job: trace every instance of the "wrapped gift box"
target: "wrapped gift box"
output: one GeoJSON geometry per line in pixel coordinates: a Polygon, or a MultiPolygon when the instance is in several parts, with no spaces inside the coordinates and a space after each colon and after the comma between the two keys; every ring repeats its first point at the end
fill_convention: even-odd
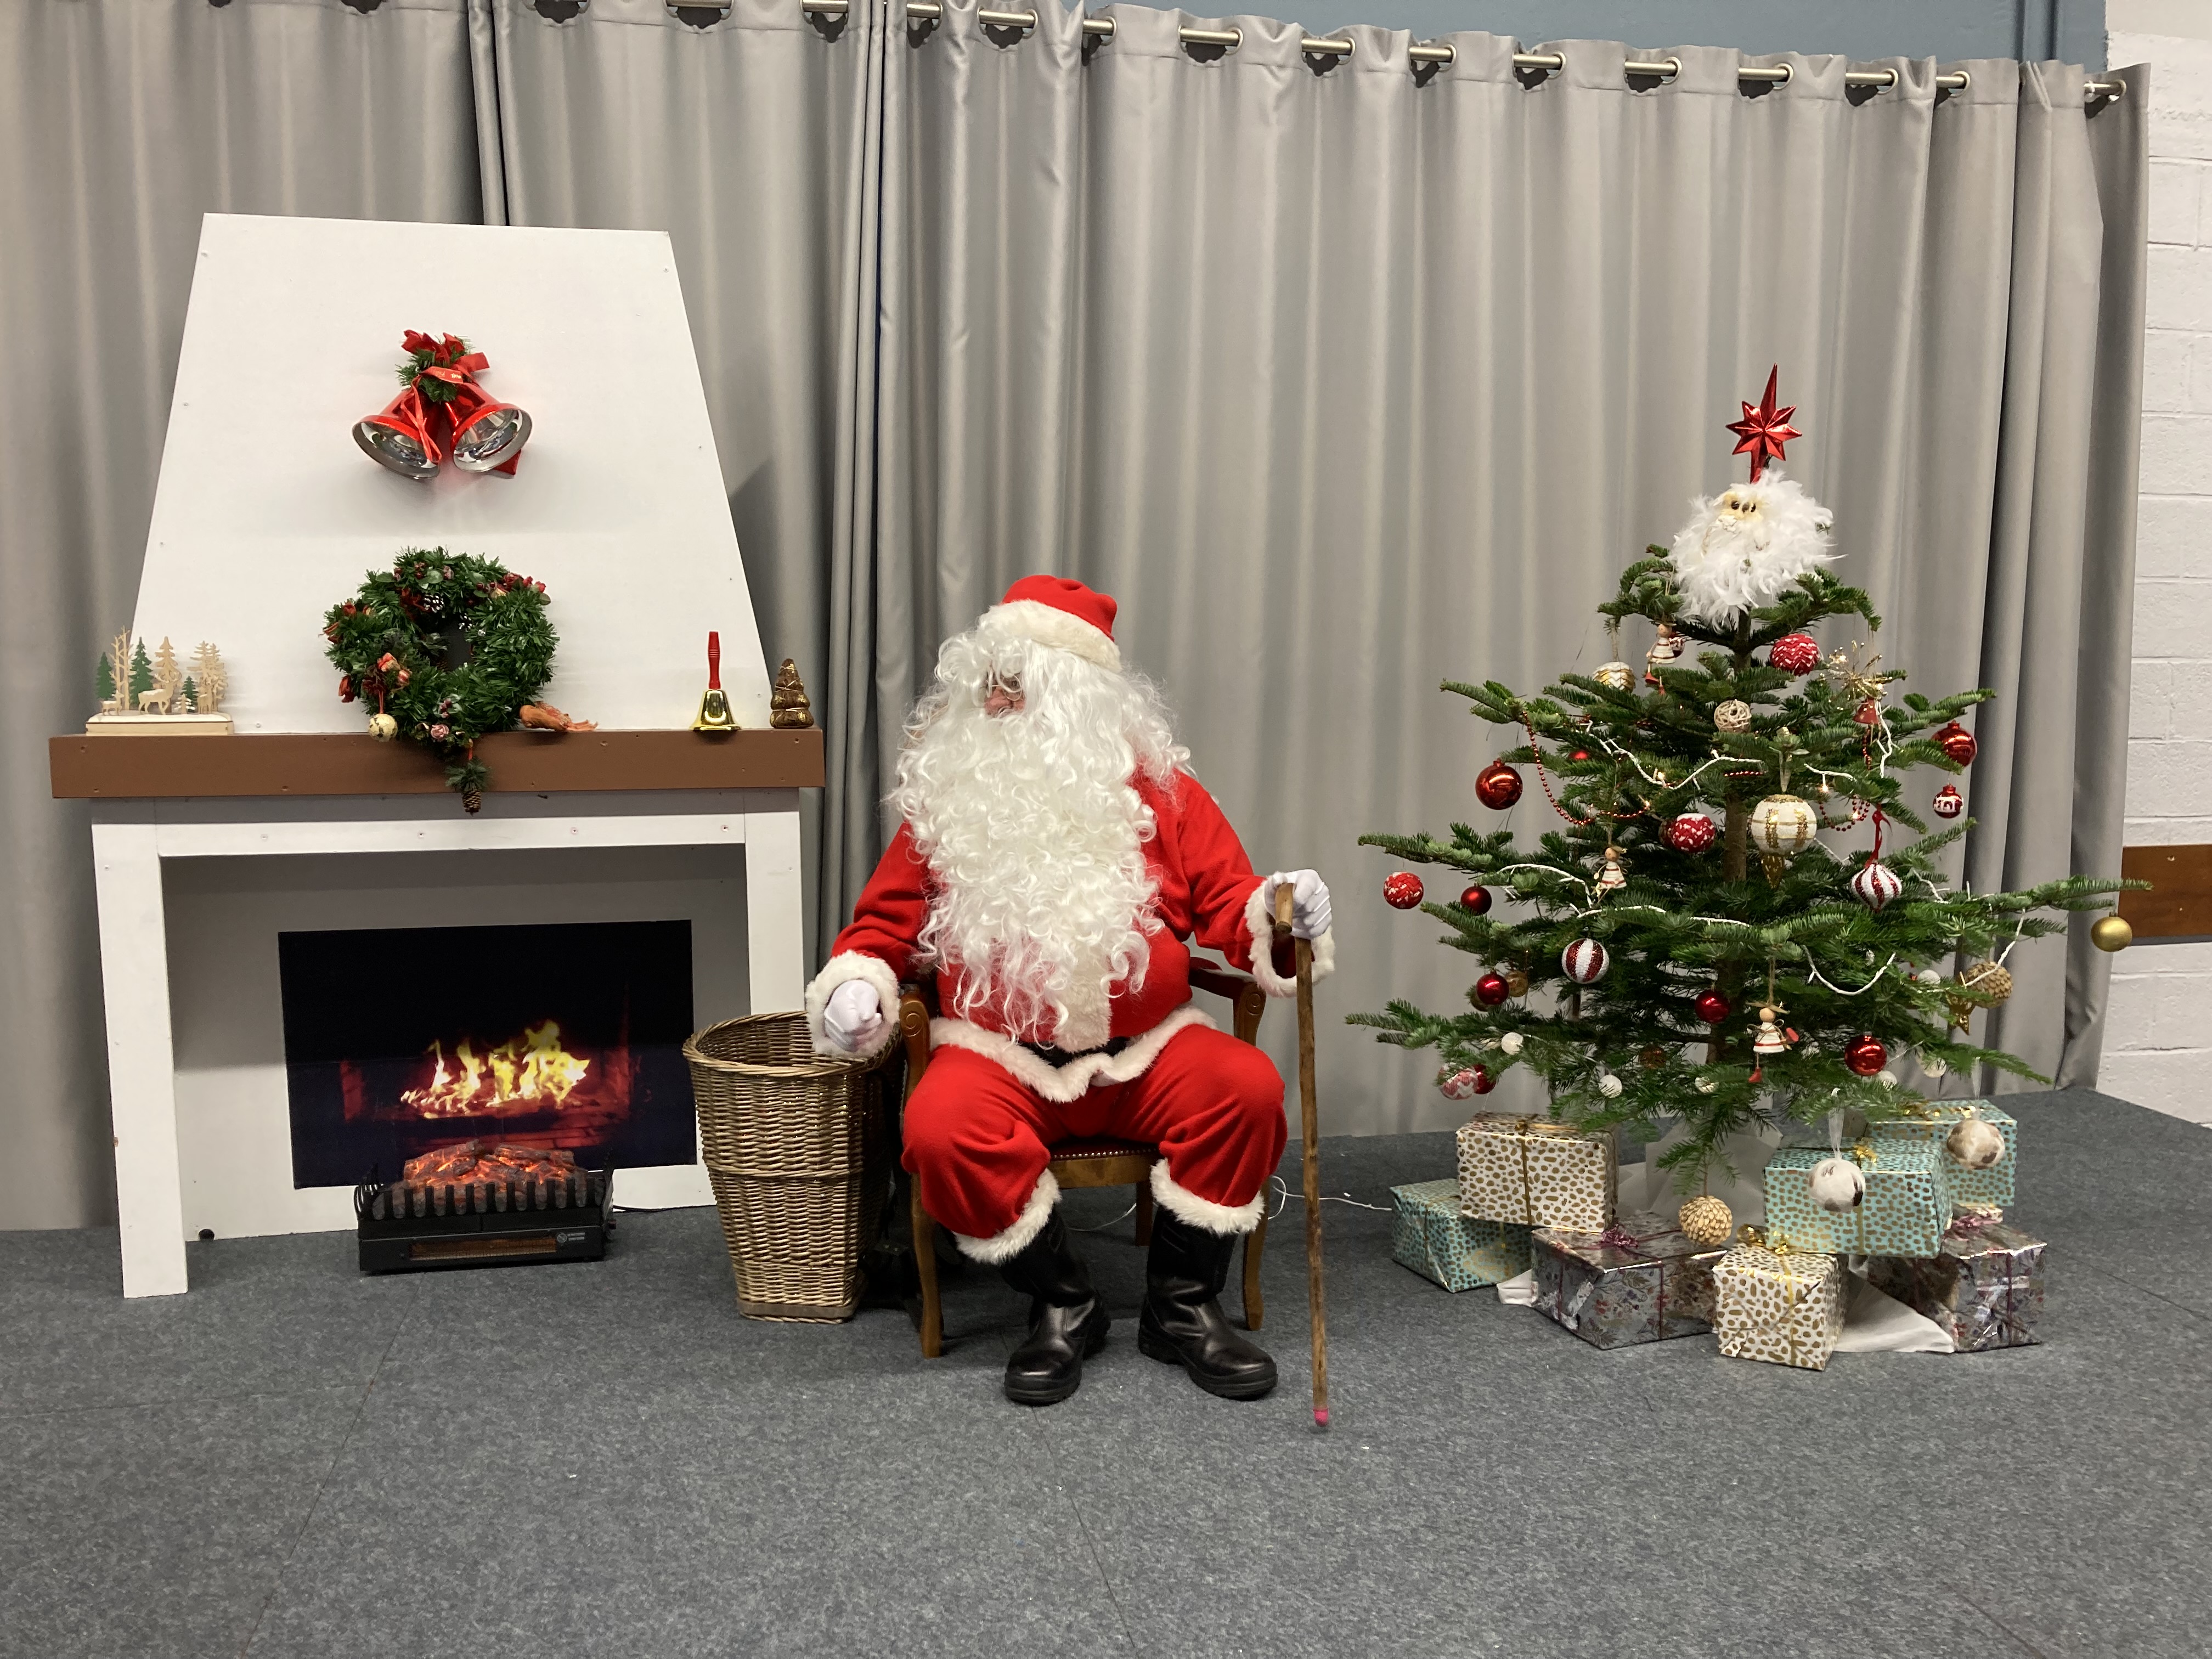
{"type": "Polygon", "coordinates": [[[1953,1212],[1948,1174],[1959,1167],[1936,1145],[1893,1140],[1860,1143],[1850,1152],[1865,1178],[1865,1197],[1855,1209],[1838,1213],[1815,1205],[1806,1188],[1808,1174],[1831,1152],[1817,1147],[1784,1148],[1770,1159],[1765,1174],[1766,1237],[1785,1241],[1796,1250],[1825,1254],[1931,1257],[1938,1253],[1953,1212]]]}
{"type": "Polygon", "coordinates": [[[1457,1180],[1447,1178],[1393,1187],[1393,1259],[1452,1291],[1492,1285],[1528,1270],[1531,1262],[1529,1227],[1462,1216],[1457,1180]]]}
{"type": "Polygon", "coordinates": [[[1823,1370],[1844,1325],[1844,1302],[1842,1263],[1834,1255],[1772,1249],[1763,1243],[1741,1243],[1728,1251],[1713,1267],[1715,1322],[1722,1355],[1823,1370]]]}
{"type": "Polygon", "coordinates": [[[2033,1345],[2044,1304],[2045,1243],[2011,1225],[1964,1216],[1946,1233],[1941,1253],[1931,1258],[1875,1257],[1868,1263],[1869,1281],[1934,1322],[1951,1336],[1957,1352],[2033,1345]]]}
{"type": "Polygon", "coordinates": [[[1712,1328],[1714,1266],[1726,1253],[1725,1247],[1699,1246],[1685,1237],[1671,1218],[1656,1212],[1626,1217],[1599,1236],[1539,1228],[1534,1234],[1534,1306],[1593,1346],[1609,1348],[1706,1333],[1712,1328]]]}
{"type": "Polygon", "coordinates": [[[2003,1157],[1996,1164],[1984,1170],[1972,1170],[1945,1156],[1947,1181],[1954,1206],[1978,1206],[2004,1207],[2014,1204],[2017,1121],[1986,1100],[1920,1102],[1907,1115],[1877,1121],[1870,1127],[1871,1139],[1878,1146],[1893,1142],[1931,1145],[1941,1153],[1950,1130],[1968,1115],[1978,1116],[1999,1130],[2006,1146],[2003,1157]]]}
{"type": "Polygon", "coordinates": [[[1551,1120],[1481,1112],[1457,1131],[1458,1185],[1461,1212],[1465,1217],[1595,1234],[1613,1222],[1615,1208],[1615,1165],[1612,1135],[1606,1131],[1580,1131],[1551,1120]]]}

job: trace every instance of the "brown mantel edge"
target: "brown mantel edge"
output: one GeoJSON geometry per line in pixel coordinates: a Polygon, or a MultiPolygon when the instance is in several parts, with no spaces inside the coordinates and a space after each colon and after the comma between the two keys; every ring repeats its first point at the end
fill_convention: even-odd
{"type": "MultiPolygon", "coordinates": [[[[58,799],[115,799],[267,797],[334,797],[439,793],[447,790],[442,764],[429,751],[408,742],[379,743],[365,733],[216,735],[63,735],[49,740],[52,795],[58,799]]],[[[477,750],[491,770],[491,793],[532,793],[641,792],[820,787],[825,781],[824,746],[819,727],[797,730],[750,729],[711,736],[686,730],[501,733],[482,740],[477,750]]]]}

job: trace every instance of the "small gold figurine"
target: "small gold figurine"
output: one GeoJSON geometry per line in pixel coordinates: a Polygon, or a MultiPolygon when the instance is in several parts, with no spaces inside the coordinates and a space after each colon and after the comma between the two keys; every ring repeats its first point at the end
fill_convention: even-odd
{"type": "Polygon", "coordinates": [[[814,726],[810,701],[792,659],[786,658],[780,666],[771,691],[769,726],[778,729],[805,729],[814,726]]]}
{"type": "Polygon", "coordinates": [[[734,731],[738,727],[720,682],[720,653],[719,632],[709,632],[708,645],[709,682],[702,695],[698,714],[692,728],[696,732],[714,732],[734,731]]]}

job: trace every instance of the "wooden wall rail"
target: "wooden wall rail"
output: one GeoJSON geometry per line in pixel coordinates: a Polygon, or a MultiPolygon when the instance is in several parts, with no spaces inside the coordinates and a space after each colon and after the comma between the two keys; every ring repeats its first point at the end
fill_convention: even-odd
{"type": "Polygon", "coordinates": [[[2118,914],[2132,926],[2136,939],[2212,936],[2212,845],[2131,846],[2123,851],[2123,877],[2152,882],[2151,890],[2124,891],[2119,897],[2118,914]]]}
{"type": "MultiPolygon", "coordinates": [[[[118,735],[54,737],[50,743],[52,793],[58,799],[318,797],[436,793],[447,790],[442,765],[429,752],[409,742],[379,743],[365,733],[208,736],[118,735]]],[[[498,734],[480,742],[477,751],[490,769],[493,793],[535,793],[815,787],[824,782],[824,749],[819,728],[747,730],[711,736],[686,730],[498,734]]]]}

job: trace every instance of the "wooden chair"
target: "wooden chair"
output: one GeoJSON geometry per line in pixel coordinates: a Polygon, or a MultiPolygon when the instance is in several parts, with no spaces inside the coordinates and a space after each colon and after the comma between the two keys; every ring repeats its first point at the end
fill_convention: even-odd
{"type": "MultiPolygon", "coordinates": [[[[1140,1247],[1150,1243],[1155,1203],[1150,1185],[1151,1170],[1160,1156],[1157,1146],[1114,1138],[1088,1138],[1066,1140],[1052,1146],[1049,1169],[1061,1188],[1133,1186],[1136,1188],[1135,1239],[1140,1247]]],[[[910,1183],[912,1232],[920,1287],[920,1340],[924,1358],[940,1357],[943,1347],[942,1310],[937,1273],[936,1242],[939,1225],[922,1208],[917,1183],[910,1183]]],[[[1223,995],[1232,1003],[1234,1036],[1242,1042],[1255,1042],[1267,998],[1250,975],[1194,958],[1188,972],[1192,988],[1223,995]]],[[[926,988],[902,986],[898,1020],[907,1057],[906,1097],[909,1099],[930,1061],[932,1005],[926,988]]],[[[1260,1224],[1245,1239],[1243,1271],[1243,1298],[1247,1328],[1260,1329],[1264,1313],[1260,1274],[1267,1224],[1264,1211],[1260,1224]]]]}

